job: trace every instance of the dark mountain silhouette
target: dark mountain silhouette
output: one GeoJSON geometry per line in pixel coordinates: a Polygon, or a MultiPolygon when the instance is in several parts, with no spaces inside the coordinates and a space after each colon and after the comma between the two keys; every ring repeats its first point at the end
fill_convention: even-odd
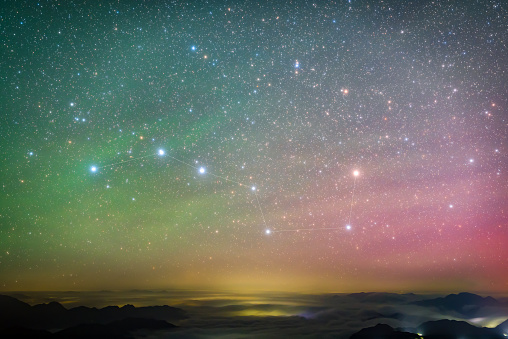
{"type": "Polygon", "coordinates": [[[446,320],[439,320],[437,321],[430,321],[424,323],[417,327],[418,333],[422,334],[425,339],[454,339],[462,337],[466,338],[485,339],[501,339],[506,337],[497,329],[476,327],[464,321],[446,320]]]}
{"type": "Polygon", "coordinates": [[[10,314],[20,314],[25,312],[31,308],[32,307],[28,304],[23,302],[15,298],[5,295],[0,295],[0,314],[2,317],[7,316],[10,314]]]}
{"type": "Polygon", "coordinates": [[[142,318],[154,320],[174,321],[188,318],[186,312],[182,309],[166,306],[141,307],[137,308],[131,305],[126,305],[122,307],[115,306],[111,306],[100,309],[85,307],[78,307],[68,310],[57,302],[53,302],[31,306],[14,298],[0,294],[0,330],[14,327],[50,330],[59,330],[86,323],[89,324],[105,324],[129,318],[142,318]]]}
{"type": "Polygon", "coordinates": [[[0,295],[0,329],[9,326],[22,326],[24,322],[20,321],[20,320],[30,313],[31,309],[32,309],[30,305],[14,298],[9,296],[4,295],[0,295]]]}
{"type": "MultiPolygon", "coordinates": [[[[486,339],[499,339],[506,338],[503,334],[500,325],[496,328],[489,328],[477,327],[463,321],[445,320],[432,321],[426,322],[417,327],[416,331],[422,335],[425,339],[452,339],[463,338],[486,339]]],[[[418,334],[399,331],[385,324],[379,324],[373,327],[366,328],[352,335],[350,339],[374,338],[379,339],[406,339],[421,338],[418,334]]]]}
{"type": "Polygon", "coordinates": [[[132,333],[141,330],[167,330],[176,328],[176,326],[165,321],[161,320],[137,318],[128,318],[117,321],[106,324],[83,324],[71,327],[56,333],[55,338],[119,338],[132,338],[132,333]]]}
{"type": "Polygon", "coordinates": [[[394,329],[390,326],[385,324],[378,324],[373,327],[365,328],[354,334],[349,339],[374,339],[372,338],[381,339],[417,339],[421,338],[416,334],[407,332],[398,331],[394,329]]]}
{"type": "Polygon", "coordinates": [[[33,329],[22,327],[17,326],[15,327],[11,327],[6,329],[0,330],[0,338],[14,338],[18,339],[33,338],[43,339],[50,338],[55,338],[51,332],[44,330],[33,329]]]}
{"type": "Polygon", "coordinates": [[[100,338],[122,339],[133,338],[136,332],[145,330],[146,331],[170,330],[178,327],[162,320],[135,318],[127,318],[122,320],[117,321],[106,324],[81,324],[53,333],[43,330],[31,329],[20,327],[13,327],[0,331],[0,338],[45,338],[60,339],[73,338],[77,339],[82,338],[100,338]]]}
{"type": "Polygon", "coordinates": [[[114,306],[110,306],[100,309],[84,307],[73,308],[68,311],[69,320],[75,324],[84,320],[87,322],[96,323],[104,323],[127,318],[145,318],[172,321],[186,319],[187,315],[185,311],[181,309],[168,306],[159,306],[143,307],[137,308],[132,305],[126,305],[122,307],[114,306]]]}
{"type": "Polygon", "coordinates": [[[69,311],[57,302],[54,301],[47,304],[40,304],[32,306],[31,310],[29,311],[28,316],[25,320],[30,320],[31,327],[42,329],[52,329],[65,327],[68,325],[64,322],[68,319],[67,315],[69,311]]]}
{"type": "Polygon", "coordinates": [[[53,338],[77,338],[75,339],[84,338],[97,338],[104,339],[108,338],[115,339],[123,339],[130,338],[129,332],[126,333],[123,331],[114,327],[109,327],[103,324],[81,324],[72,327],[68,329],[63,330],[55,334],[53,338]]]}
{"type": "Polygon", "coordinates": [[[443,298],[443,297],[432,299],[417,301],[413,303],[420,306],[431,307],[435,307],[442,311],[454,311],[472,318],[480,308],[487,306],[499,306],[500,304],[497,300],[491,297],[482,297],[478,295],[469,293],[460,293],[458,294],[451,294],[443,298]]]}

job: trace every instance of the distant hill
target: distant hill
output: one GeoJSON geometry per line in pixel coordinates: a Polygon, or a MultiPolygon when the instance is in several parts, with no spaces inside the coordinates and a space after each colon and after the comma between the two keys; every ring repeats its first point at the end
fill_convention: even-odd
{"type": "Polygon", "coordinates": [[[347,297],[352,298],[360,302],[384,303],[391,302],[404,302],[412,298],[416,297],[416,295],[411,293],[407,294],[388,293],[378,292],[363,292],[357,293],[348,294],[347,297]]]}
{"type": "Polygon", "coordinates": [[[470,293],[461,293],[457,294],[451,294],[445,297],[443,297],[412,302],[416,305],[428,307],[435,307],[440,310],[445,311],[454,311],[469,317],[473,317],[480,308],[488,306],[500,306],[500,303],[495,299],[491,297],[482,297],[478,295],[470,293]]]}

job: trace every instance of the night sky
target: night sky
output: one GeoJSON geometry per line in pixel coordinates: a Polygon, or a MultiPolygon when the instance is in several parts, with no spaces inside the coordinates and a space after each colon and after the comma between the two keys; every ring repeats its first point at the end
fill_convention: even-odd
{"type": "Polygon", "coordinates": [[[0,74],[0,290],[197,289],[202,290],[324,292],[377,291],[475,291],[502,292],[508,290],[508,5],[505,1],[400,1],[274,2],[123,1],[119,2],[41,1],[4,1],[0,6],[1,53],[0,74]]]}

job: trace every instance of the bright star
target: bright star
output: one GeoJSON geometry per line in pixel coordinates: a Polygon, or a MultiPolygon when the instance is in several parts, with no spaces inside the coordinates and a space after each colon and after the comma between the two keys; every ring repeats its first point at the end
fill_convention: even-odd
{"type": "Polygon", "coordinates": [[[196,46],[191,46],[191,50],[194,51],[196,51],[196,46]]]}
{"type": "Polygon", "coordinates": [[[351,225],[346,225],[346,229],[349,230],[351,230],[351,225]]]}
{"type": "Polygon", "coordinates": [[[200,167],[199,169],[199,173],[202,174],[206,173],[205,172],[205,168],[204,167],[200,167]]]}
{"type": "Polygon", "coordinates": [[[163,149],[159,149],[158,152],[159,155],[162,156],[166,153],[165,152],[163,149]]]}
{"type": "Polygon", "coordinates": [[[359,176],[359,171],[357,170],[356,169],[353,173],[353,174],[355,177],[359,176]]]}
{"type": "Polygon", "coordinates": [[[257,190],[256,189],[256,186],[252,186],[251,189],[253,191],[257,190]]]}
{"type": "Polygon", "coordinates": [[[95,172],[94,173],[97,171],[97,167],[95,166],[93,166],[90,168],[91,172],[95,172]]]}
{"type": "Polygon", "coordinates": [[[272,233],[270,229],[266,229],[265,232],[266,235],[270,235],[272,233]]]}

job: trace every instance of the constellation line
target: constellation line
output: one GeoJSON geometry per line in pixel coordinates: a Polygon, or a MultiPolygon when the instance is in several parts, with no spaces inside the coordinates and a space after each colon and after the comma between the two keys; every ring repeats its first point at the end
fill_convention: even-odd
{"type": "MultiPolygon", "coordinates": [[[[312,231],[336,230],[338,230],[343,229],[340,227],[322,227],[318,228],[306,228],[292,229],[274,230],[270,230],[266,232],[267,234],[271,233],[288,232],[312,231]]],[[[347,231],[351,230],[351,225],[352,207],[354,200],[354,196],[356,183],[356,179],[359,175],[359,171],[355,170],[353,173],[354,179],[351,202],[350,207],[348,224],[346,226],[347,231]]]]}
{"type": "Polygon", "coordinates": [[[294,229],[276,230],[275,230],[270,231],[274,233],[285,232],[293,232],[308,231],[312,231],[331,230],[339,230],[342,228],[338,227],[331,227],[329,228],[310,228],[294,229]]]}
{"type": "Polygon", "coordinates": [[[105,167],[114,166],[129,162],[137,160],[148,157],[151,157],[157,155],[157,154],[153,154],[148,155],[131,159],[115,163],[101,166],[95,166],[96,169],[105,168],[105,167]]]}
{"type": "MultiPolygon", "coordinates": [[[[184,165],[194,169],[198,171],[203,174],[205,173],[205,167],[197,167],[189,163],[183,161],[168,154],[165,154],[164,150],[160,149],[157,153],[147,155],[127,160],[105,165],[99,166],[92,166],[91,169],[92,172],[97,172],[98,169],[119,165],[133,161],[138,160],[149,157],[162,156],[166,156],[184,165]]],[[[269,233],[271,232],[267,227],[265,216],[261,205],[258,196],[255,185],[250,187],[254,192],[255,198],[260,212],[262,217],[263,223],[266,229],[265,232],[269,233]]],[[[207,173],[207,174],[220,179],[234,183],[240,186],[248,187],[249,185],[240,182],[223,176],[212,173],[207,173]]]]}
{"type": "Polygon", "coordinates": [[[351,225],[351,221],[352,209],[354,199],[355,187],[357,174],[356,176],[355,174],[354,179],[354,183],[352,193],[351,203],[350,208],[349,218],[348,225],[349,226],[351,225]]]}

